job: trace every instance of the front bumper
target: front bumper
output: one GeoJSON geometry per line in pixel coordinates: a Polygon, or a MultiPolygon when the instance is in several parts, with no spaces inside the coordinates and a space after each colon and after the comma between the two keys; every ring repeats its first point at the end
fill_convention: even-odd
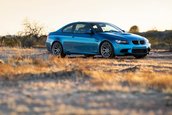
{"type": "Polygon", "coordinates": [[[113,44],[114,50],[115,55],[140,55],[149,54],[149,53],[151,49],[151,44],[147,43],[143,45],[143,44],[136,45],[134,44],[119,44],[115,43],[113,44]]]}

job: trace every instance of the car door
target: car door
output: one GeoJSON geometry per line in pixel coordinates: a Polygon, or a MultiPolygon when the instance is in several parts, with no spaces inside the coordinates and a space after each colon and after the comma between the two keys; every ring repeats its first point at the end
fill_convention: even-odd
{"type": "Polygon", "coordinates": [[[75,24],[71,24],[66,26],[62,29],[61,40],[63,44],[63,49],[65,53],[70,53],[74,51],[73,43],[75,42],[73,37],[73,33],[75,24]]]}
{"type": "Polygon", "coordinates": [[[73,36],[73,53],[84,54],[97,54],[98,52],[98,40],[95,35],[96,34],[91,33],[91,29],[88,24],[84,23],[77,23],[75,26],[73,36]]]}

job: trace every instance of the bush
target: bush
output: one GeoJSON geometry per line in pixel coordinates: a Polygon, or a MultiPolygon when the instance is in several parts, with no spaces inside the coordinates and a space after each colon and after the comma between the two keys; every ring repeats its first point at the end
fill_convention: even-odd
{"type": "Polygon", "coordinates": [[[171,52],[172,50],[172,31],[165,31],[164,34],[165,34],[163,40],[166,44],[171,52]]]}
{"type": "Polygon", "coordinates": [[[19,39],[18,40],[17,36],[13,36],[7,35],[8,36],[3,36],[0,40],[1,47],[2,46],[15,47],[17,46],[18,48],[21,44],[21,43],[19,39]]]}
{"type": "Polygon", "coordinates": [[[135,25],[131,27],[129,31],[131,33],[139,33],[139,27],[136,25],[135,25]]]}
{"type": "Polygon", "coordinates": [[[0,46],[17,47],[15,46],[22,47],[29,47],[42,46],[40,47],[45,46],[46,36],[47,35],[43,35],[43,33],[44,27],[36,22],[33,22],[29,21],[26,19],[25,21],[24,19],[23,26],[23,31],[18,32],[18,36],[13,36],[9,35],[1,37],[0,38],[0,46]]]}
{"type": "Polygon", "coordinates": [[[151,30],[151,31],[144,32],[142,33],[138,33],[138,34],[143,36],[149,39],[150,42],[152,46],[152,48],[159,49],[167,49],[171,51],[172,51],[172,30],[164,31],[151,30]]]}
{"type": "Polygon", "coordinates": [[[46,36],[46,35],[38,37],[36,36],[11,36],[7,35],[9,36],[4,36],[0,38],[0,46],[16,47],[30,47],[28,48],[33,47],[43,47],[45,46],[46,36]]]}
{"type": "Polygon", "coordinates": [[[46,35],[38,37],[36,36],[25,36],[21,37],[21,41],[22,47],[41,47],[45,46],[45,42],[47,37],[46,36],[46,35]]]}

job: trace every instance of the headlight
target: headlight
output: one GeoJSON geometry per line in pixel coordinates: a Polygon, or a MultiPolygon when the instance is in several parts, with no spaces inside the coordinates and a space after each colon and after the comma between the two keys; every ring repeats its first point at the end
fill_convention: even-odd
{"type": "Polygon", "coordinates": [[[115,39],[116,43],[121,44],[128,44],[128,41],[124,40],[116,40],[115,39]]]}
{"type": "Polygon", "coordinates": [[[148,39],[144,40],[147,42],[145,43],[149,43],[149,40],[148,39]]]}

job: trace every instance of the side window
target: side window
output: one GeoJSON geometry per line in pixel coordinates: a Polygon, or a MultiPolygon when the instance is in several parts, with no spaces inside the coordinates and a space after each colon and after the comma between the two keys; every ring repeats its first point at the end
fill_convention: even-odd
{"type": "Polygon", "coordinates": [[[105,26],[101,26],[103,31],[111,31],[115,29],[113,27],[108,25],[103,25],[105,26]]]}
{"type": "Polygon", "coordinates": [[[101,27],[98,27],[100,26],[96,24],[92,24],[92,27],[95,32],[102,32],[101,27]]]}
{"type": "Polygon", "coordinates": [[[62,30],[62,32],[67,33],[72,33],[73,29],[72,31],[73,27],[73,25],[70,25],[66,27],[62,30]]]}
{"type": "Polygon", "coordinates": [[[88,25],[86,24],[76,24],[76,26],[74,32],[75,33],[79,33],[83,34],[88,32],[90,29],[88,25]]]}

